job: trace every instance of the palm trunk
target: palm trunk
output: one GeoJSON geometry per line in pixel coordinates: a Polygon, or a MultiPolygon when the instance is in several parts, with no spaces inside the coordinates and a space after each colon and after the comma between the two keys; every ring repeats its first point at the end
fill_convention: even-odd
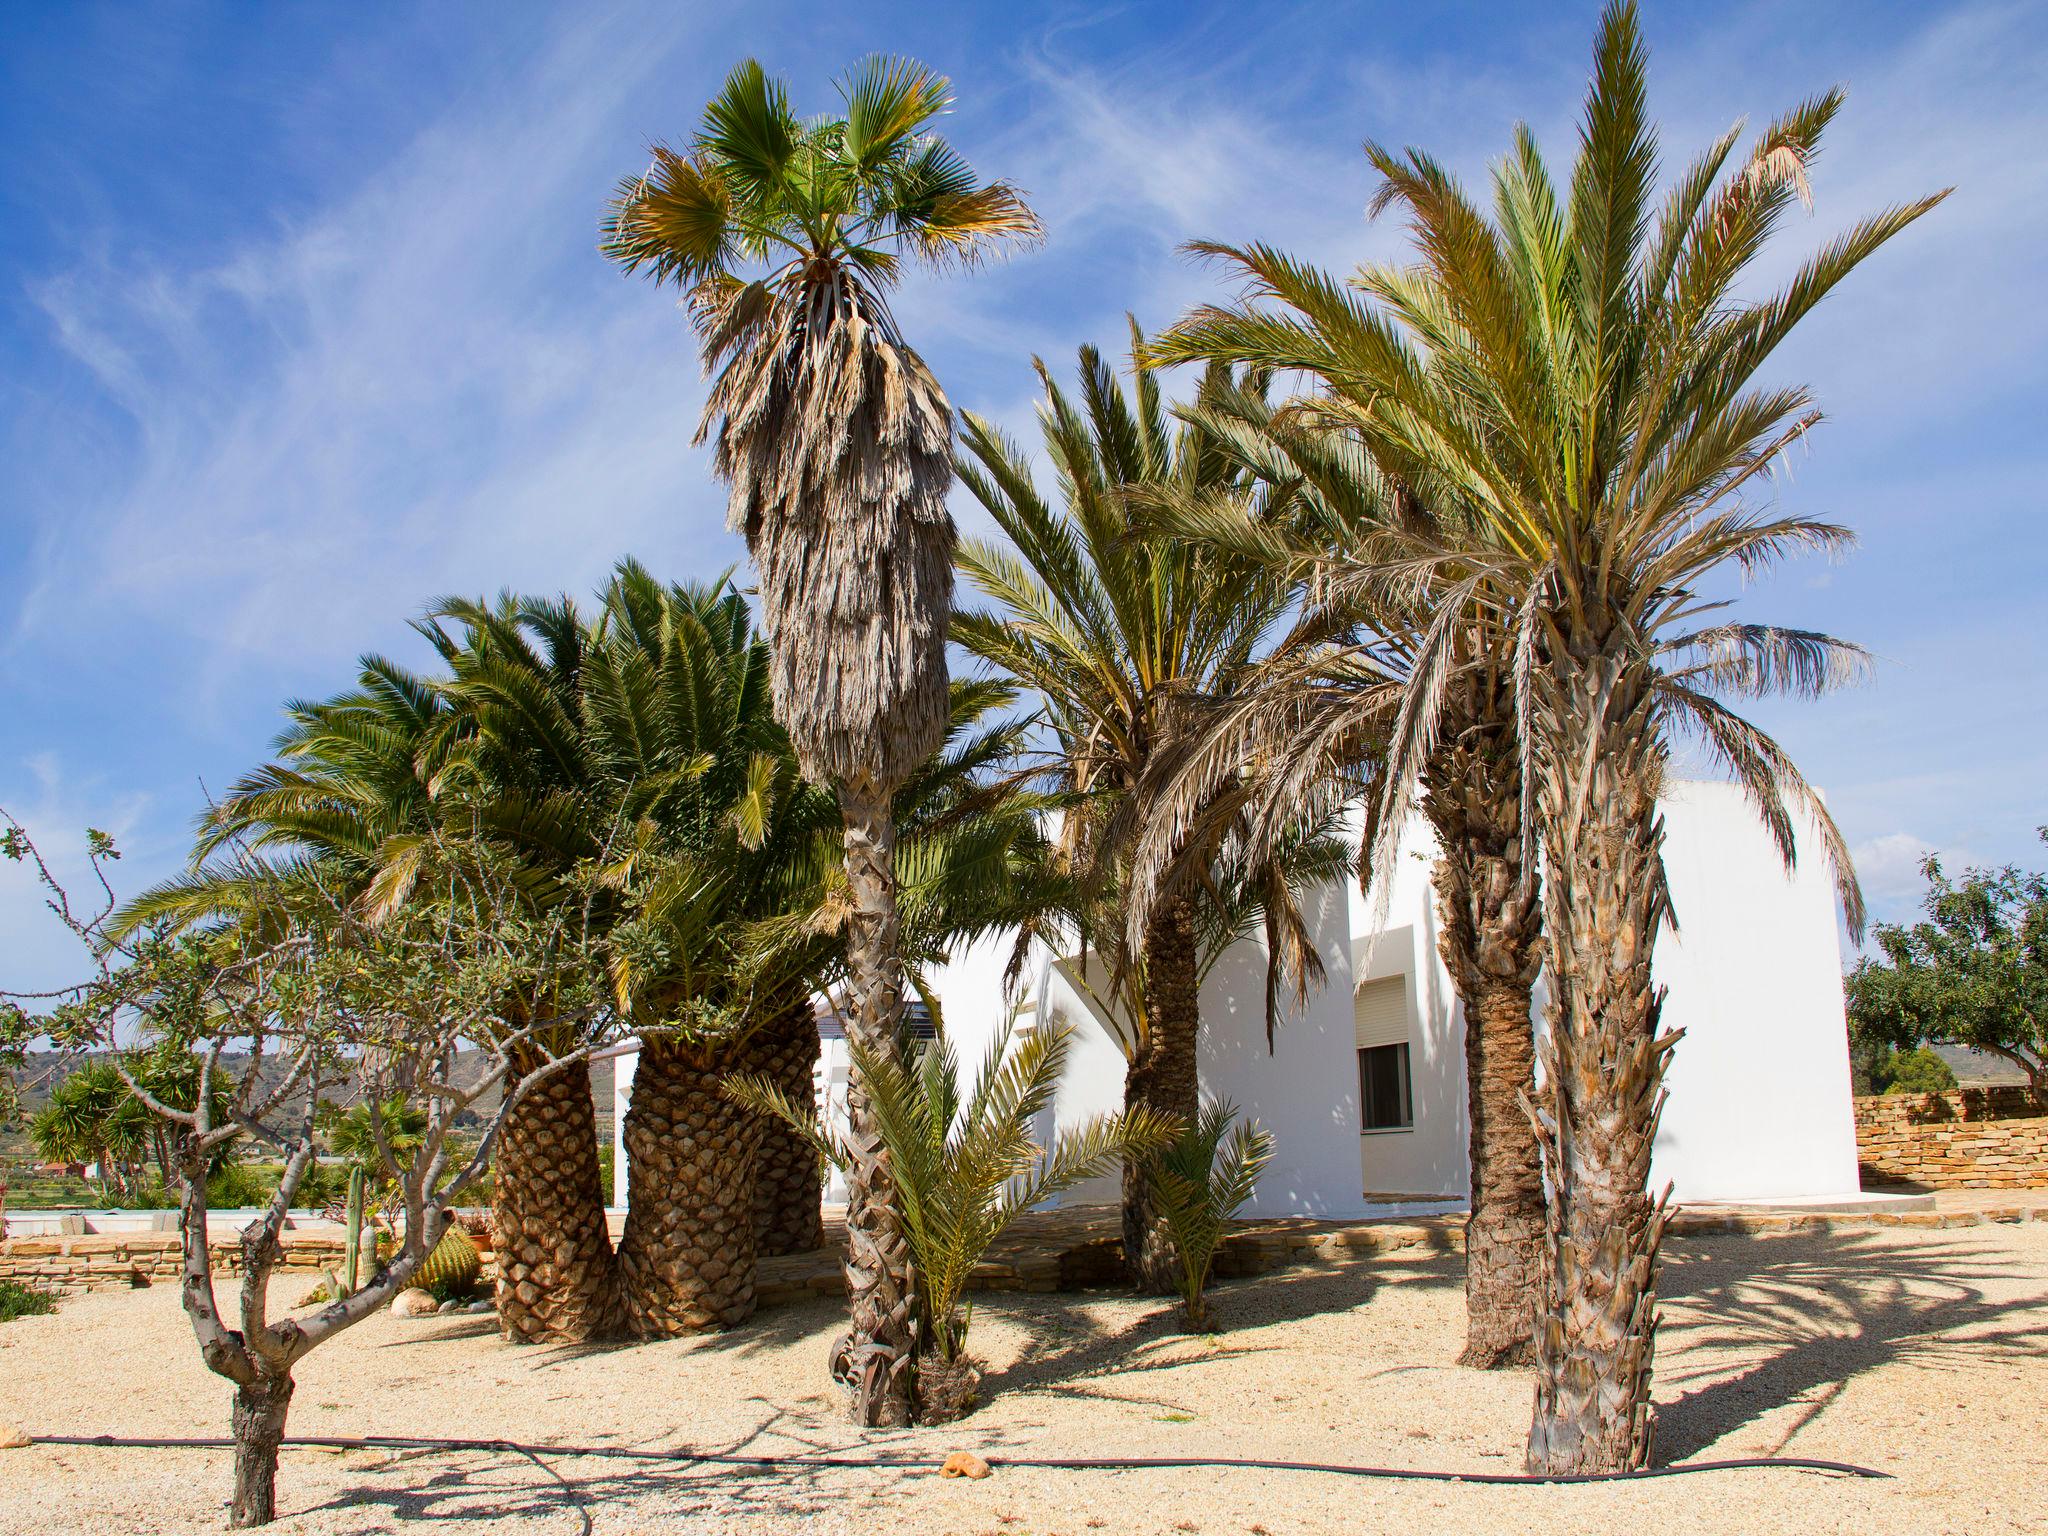
{"type": "MultiPolygon", "coordinates": [[[[763,1257],[811,1251],[822,1247],[822,1171],[817,1153],[805,1139],[779,1121],[763,1122],[755,1162],[754,1209],[757,1252],[763,1257]]],[[[794,1105],[814,1105],[820,1043],[814,1007],[808,997],[773,1016],[755,1032],[743,1048],[745,1072],[760,1075],[783,1090],[794,1105]]]]}
{"type": "MultiPolygon", "coordinates": [[[[915,1265],[897,1207],[891,1159],[872,1116],[864,1086],[856,1072],[849,1083],[847,1254],[845,1266],[850,1296],[850,1329],[833,1350],[833,1375],[851,1389],[853,1422],[866,1426],[899,1426],[916,1422],[918,1411],[916,1370],[921,1322],[915,1265]]],[[[851,1007],[846,1020],[850,1038],[871,1053],[901,1053],[902,981],[894,864],[895,818],[886,792],[842,784],[839,793],[845,826],[845,864],[854,909],[849,925],[848,962],[851,1007]]]]}
{"type": "MultiPolygon", "coordinates": [[[[1199,961],[1192,904],[1184,899],[1161,903],[1148,923],[1144,940],[1145,1031],[1126,1071],[1125,1109],[1148,1109],[1190,1125],[1198,1114],[1199,961]]],[[[1143,1159],[1126,1158],[1123,1179],[1122,1225],[1127,1277],[1142,1294],[1178,1295],[1181,1276],[1178,1252],[1150,1190],[1143,1159]]]]}
{"type": "Polygon", "coordinates": [[[1533,870],[1523,880],[1520,805],[1522,783],[1509,699],[1475,679],[1461,683],[1447,700],[1442,744],[1425,771],[1424,808],[1443,851],[1434,871],[1440,926],[1438,948],[1463,1008],[1469,1138],[1469,1214],[1466,1226],[1467,1335],[1459,1363],[1482,1369],[1528,1364],[1533,1357],[1532,1333],[1539,1304],[1545,1211],[1540,1155],[1528,1108],[1535,1096],[1531,992],[1541,964],[1540,881],[1533,870]]]}
{"type": "MultiPolygon", "coordinates": [[[[493,1179],[493,1241],[498,1268],[496,1295],[500,1331],[510,1340],[523,1343],[585,1341],[615,1335],[621,1322],[616,1268],[607,1225],[599,1162],[596,1121],[587,1071],[578,1066],[550,1073],[508,1112],[500,1132],[493,1179]]],[[[515,1052],[513,1080],[533,1070],[539,1059],[523,1051],[515,1052]]]]}
{"type": "Polygon", "coordinates": [[[624,1128],[629,1184],[628,1217],[618,1253],[625,1326],[641,1339],[667,1338],[737,1326],[755,1309],[754,1155],[762,1131],[759,1117],[726,1099],[721,1089],[733,1051],[652,1038],[643,1045],[624,1128]]]}
{"type": "Polygon", "coordinates": [[[275,1518],[275,1492],[278,1457],[294,1383],[288,1373],[281,1377],[259,1376],[236,1389],[232,1412],[232,1436],[234,1444],[234,1489],[230,1522],[231,1528],[242,1529],[266,1525],[275,1518]]]}
{"type": "Polygon", "coordinates": [[[1590,646],[1539,671],[1538,715],[1544,734],[1539,793],[1549,883],[1546,924],[1552,985],[1539,1139],[1552,1192],[1544,1253],[1545,1315],[1537,1335],[1538,1385],[1526,1460],[1530,1472],[1555,1474],[1625,1471],[1647,1466],[1652,1452],[1651,1386],[1660,1244],[1669,1209],[1647,1190],[1651,1152],[1663,1101],[1662,1078],[1675,1035],[1658,1036],[1662,997],[1650,981],[1653,944],[1669,907],[1661,863],[1662,824],[1655,801],[1662,768],[1646,678],[1590,646]]]}

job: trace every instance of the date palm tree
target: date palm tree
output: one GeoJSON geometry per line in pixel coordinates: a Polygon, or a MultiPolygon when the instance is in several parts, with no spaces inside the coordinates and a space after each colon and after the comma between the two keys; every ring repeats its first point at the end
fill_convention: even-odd
{"type": "Polygon", "coordinates": [[[1262,503],[1155,497],[1161,526],[1267,563],[1303,589],[1310,621],[1297,626],[1174,769],[1141,839],[1138,886],[1148,891],[1180,828],[1250,761],[1284,761],[1249,814],[1254,826],[1286,825],[1324,778],[1377,778],[1359,848],[1361,883],[1385,893],[1373,876],[1393,867],[1412,791],[1437,843],[1438,948],[1462,1007],[1467,1080],[1469,1211],[1466,1226],[1466,1340],[1460,1363],[1483,1369],[1529,1363],[1539,1290],[1545,1205],[1534,1129],[1522,1107],[1535,1093],[1532,994],[1541,959],[1540,879],[1522,857],[1523,783],[1514,709],[1512,636],[1483,604],[1466,604],[1447,652],[1434,737],[1413,778],[1376,773],[1411,682],[1417,646],[1430,625],[1432,591],[1395,593],[1353,553],[1386,525],[1426,525],[1434,514],[1353,440],[1319,422],[1302,402],[1280,408],[1242,390],[1218,395],[1189,415],[1217,446],[1272,491],[1262,503]]]}
{"type": "Polygon", "coordinates": [[[1798,813],[1810,818],[1837,873],[1852,929],[1863,911],[1840,835],[1782,747],[1730,708],[1724,696],[1821,692],[1861,672],[1863,652],[1816,632],[1728,620],[1715,590],[1731,566],[1752,571],[1794,552],[1845,547],[1846,528],[1777,512],[1764,495],[1769,465],[1821,419],[1805,387],[1757,382],[1780,342],[1852,268],[1940,201],[1928,196],[1859,221],[1820,250],[1775,295],[1746,297],[1743,279],[1796,198],[1842,97],[1829,91],[1768,125],[1743,157],[1733,128],[1677,177],[1656,207],[1658,144],[1646,107],[1646,58],[1634,5],[1613,4],[1602,17],[1574,174],[1561,194],[1526,130],[1497,171],[1491,220],[1427,154],[1368,148],[1383,184],[1376,206],[1405,212],[1419,247],[1416,267],[1364,267],[1345,285],[1265,247],[1209,248],[1251,281],[1244,304],[1197,311],[1161,341],[1159,358],[1221,358],[1314,372],[1326,387],[1318,404],[1442,516],[1429,528],[1389,528],[1356,551],[1392,590],[1439,587],[1387,771],[1411,776],[1427,757],[1457,631],[1467,610],[1483,610],[1514,634],[1514,685],[1527,797],[1524,867],[1542,855],[1551,998],[1537,1130],[1550,1192],[1529,1468],[1554,1473],[1640,1468],[1651,1456],[1650,1390],[1659,1248],[1669,1204],[1646,1187],[1670,1050],[1649,968],[1658,931],[1670,915],[1658,801],[1676,733],[1686,733],[1733,773],[1789,863],[1798,813]]]}
{"type": "MultiPolygon", "coordinates": [[[[731,74],[686,151],[656,146],[649,170],[622,183],[604,223],[603,251],[624,266],[682,286],[713,382],[698,436],[716,435],[716,470],[729,484],[729,522],[745,537],[757,571],[775,704],[807,777],[833,786],[840,800],[853,913],[850,936],[851,1034],[872,1053],[899,1049],[902,975],[894,871],[893,792],[942,742],[949,717],[944,652],[951,593],[950,409],[934,377],[904,340],[884,297],[909,260],[939,266],[969,262],[1039,232],[1038,220],[1007,182],[984,183],[928,125],[951,104],[948,81],[913,61],[872,59],[842,82],[843,111],[799,120],[784,89],[750,59],[731,74]]],[[[914,1422],[919,1325],[913,1266],[890,1186],[889,1158],[856,1084],[851,1103],[854,1162],[848,1213],[851,1333],[841,1352],[857,1422],[876,1425],[914,1422]]]]}
{"type": "MultiPolygon", "coordinates": [[[[1136,492],[1168,488],[1195,502],[1230,498],[1244,478],[1203,431],[1171,425],[1155,377],[1139,375],[1134,403],[1095,347],[1081,348],[1078,403],[1040,365],[1042,437],[1060,489],[1057,508],[1039,492],[1024,453],[981,417],[967,415],[960,477],[1007,537],[1007,545],[970,539],[960,547],[959,567],[991,604],[954,620],[954,639],[989,668],[1039,695],[1051,734],[1051,777],[1063,799],[1058,842],[1079,898],[1062,926],[1105,961],[1128,1059],[1125,1109],[1190,1125],[1198,1114],[1197,1052],[1201,974],[1253,911],[1265,922],[1271,959],[1302,989],[1320,976],[1320,964],[1289,887],[1330,871],[1329,840],[1303,835],[1270,860],[1247,865],[1232,859],[1231,795],[1211,795],[1170,849],[1179,873],[1152,905],[1134,942],[1127,942],[1123,917],[1134,835],[1147,821],[1163,761],[1243,684],[1289,611],[1293,586],[1264,562],[1148,529],[1137,511],[1136,492]]],[[[1181,1271],[1140,1152],[1125,1163],[1122,1218],[1127,1270],[1132,1283],[1152,1294],[1175,1294],[1181,1271]]],[[[1235,390],[1227,369],[1217,368],[1202,383],[1203,400],[1235,390]]]]}

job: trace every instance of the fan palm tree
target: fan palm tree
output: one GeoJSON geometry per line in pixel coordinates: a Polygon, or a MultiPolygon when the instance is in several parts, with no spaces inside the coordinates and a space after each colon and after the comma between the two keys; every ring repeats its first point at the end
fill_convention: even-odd
{"type": "Polygon", "coordinates": [[[1442,515],[1431,529],[1389,528],[1354,552],[1391,592],[1436,586],[1436,615],[1421,638],[1387,772],[1409,777],[1428,756],[1459,625],[1476,609],[1513,632],[1519,744],[1527,787],[1523,868],[1540,852],[1545,872],[1545,954],[1553,984],[1537,1130],[1551,1195],[1529,1466],[1539,1472],[1606,1471],[1644,1466],[1652,1452],[1649,1404],[1659,1246],[1669,1207],[1646,1187],[1672,1033],[1661,1032],[1651,953],[1669,911],[1657,800],[1677,733],[1686,733],[1736,776],[1788,863],[1795,854],[1795,813],[1810,817],[1837,872],[1852,929],[1863,911],[1840,835],[1782,748],[1729,707],[1723,696],[1821,692],[1861,672],[1863,652],[1813,632],[1726,620],[1713,586],[1731,566],[1752,571],[1793,552],[1846,546],[1847,529],[1776,512],[1762,495],[1769,464],[1820,420],[1806,388],[1756,382],[1780,342],[1850,270],[1940,200],[1926,197],[1855,223],[1766,299],[1744,297],[1742,279],[1796,198],[1842,97],[1829,91],[1770,124],[1740,159],[1738,126],[1685,169],[1654,207],[1658,141],[1646,109],[1646,59],[1633,4],[1603,15],[1574,174],[1562,196],[1526,130],[1497,171],[1491,221],[1428,155],[1368,148],[1383,183],[1377,206],[1402,208],[1416,233],[1418,266],[1362,269],[1347,286],[1264,247],[1210,248],[1252,281],[1245,305],[1197,311],[1163,340],[1157,354],[1309,369],[1327,385],[1316,409],[1357,434],[1375,458],[1442,515]]]}
{"type": "Polygon", "coordinates": [[[112,1194],[126,1195],[139,1186],[150,1143],[153,1116],[129,1088],[120,1070],[110,1061],[89,1061],[62,1080],[28,1121],[27,1132],[39,1156],[51,1161],[89,1164],[103,1202],[112,1194]]]}
{"type": "MultiPolygon", "coordinates": [[[[1082,348],[1078,405],[1038,366],[1045,393],[1040,426],[1060,486],[1058,508],[1041,496],[1023,452],[981,417],[967,415],[960,477],[1006,535],[1009,545],[967,540],[958,554],[960,568],[993,606],[954,618],[954,640],[992,670],[1039,694],[1053,741],[1051,778],[1062,795],[1059,841],[1078,899],[1061,926],[1106,962],[1128,1057],[1125,1108],[1191,1124],[1197,1115],[1198,988],[1203,971],[1255,911],[1267,929],[1270,959],[1302,990],[1320,975],[1320,962],[1288,887],[1329,872],[1329,840],[1305,835],[1264,861],[1236,861],[1232,816],[1240,786],[1219,787],[1170,849],[1180,871],[1130,942],[1124,918],[1133,833],[1148,820],[1163,761],[1239,688],[1288,612],[1294,587],[1261,561],[1147,529],[1137,510],[1136,492],[1168,490],[1197,503],[1232,497],[1245,478],[1204,432],[1171,426],[1154,377],[1139,376],[1135,405],[1096,349],[1082,348]]],[[[1174,1294],[1181,1271],[1140,1154],[1127,1161],[1123,1192],[1124,1246],[1130,1280],[1152,1294],[1174,1294]]],[[[1227,369],[1217,368],[1201,384],[1205,401],[1236,390],[1227,369]]]]}
{"type": "MultiPolygon", "coordinates": [[[[1286,828],[1325,778],[1373,777],[1408,693],[1417,643],[1431,625],[1431,592],[1392,594],[1372,567],[1357,569],[1350,553],[1386,525],[1426,525],[1433,514],[1351,438],[1316,427],[1310,406],[1281,407],[1243,391],[1220,394],[1188,415],[1216,444],[1271,490],[1261,503],[1154,499],[1157,519],[1168,532],[1211,541],[1273,567],[1303,589],[1311,621],[1297,626],[1174,768],[1141,838],[1137,883],[1142,903],[1183,829],[1220,790],[1237,784],[1247,761],[1286,762],[1289,771],[1268,776],[1248,816],[1255,829],[1286,828]]],[[[1484,605],[1468,604],[1448,650],[1435,737],[1411,784],[1399,775],[1380,775],[1359,846],[1361,883],[1382,893],[1407,819],[1405,807],[1412,788],[1437,843],[1438,949],[1463,1009],[1468,1108],[1467,1335],[1460,1363],[1485,1368],[1528,1363],[1539,1290],[1544,1201],[1534,1129],[1522,1106],[1535,1092],[1531,997],[1542,956],[1538,871],[1523,864],[1521,759],[1516,743],[1512,635],[1484,605]]]]}
{"type": "MultiPolygon", "coordinates": [[[[944,653],[951,590],[950,407],[924,363],[905,343],[883,296],[908,259],[938,266],[970,261],[1039,232],[1038,220],[1008,183],[985,184],[928,125],[951,103],[947,80],[911,61],[873,59],[842,82],[843,112],[799,120],[784,89],[750,59],[731,74],[686,152],[656,147],[649,170],[622,183],[604,224],[603,251],[622,265],[683,286],[713,382],[698,436],[716,435],[716,470],[729,484],[729,522],[745,537],[757,571],[776,707],[807,777],[834,786],[843,811],[846,871],[854,901],[850,938],[851,1033],[872,1053],[897,1049],[902,1003],[892,793],[941,743],[949,720],[944,653]]],[[[909,1251],[890,1189],[889,1157],[855,1085],[848,1221],[852,1327],[844,1359],[857,1422],[873,1425],[914,1421],[919,1318],[909,1251]]]]}

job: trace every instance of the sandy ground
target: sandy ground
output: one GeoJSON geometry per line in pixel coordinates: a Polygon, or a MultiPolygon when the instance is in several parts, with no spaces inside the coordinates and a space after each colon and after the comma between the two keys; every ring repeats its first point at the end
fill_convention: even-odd
{"type": "MultiPolygon", "coordinates": [[[[986,1481],[943,1480],[926,1470],[737,1474],[562,1456],[551,1463],[577,1494],[513,1455],[285,1452],[279,1532],[471,1531],[596,1532],[1026,1533],[1561,1532],[1993,1532],[2048,1530],[2048,1221],[2012,1226],[1688,1240],[1671,1244],[1657,1376],[1660,1460],[1783,1454],[1859,1462],[1894,1474],[1881,1483],[1787,1470],[1717,1472],[1620,1486],[1493,1488],[1245,1470],[1045,1471],[1000,1468],[986,1481]]],[[[1437,1469],[1515,1470],[1530,1403],[1529,1377],[1459,1370],[1460,1264],[1452,1259],[1291,1271],[1221,1287],[1218,1308],[1231,1330],[1215,1342],[1177,1336],[1162,1306],[1109,1295],[978,1297],[973,1341],[991,1363],[983,1407],[960,1425],[863,1439],[838,1421],[823,1361],[839,1312],[827,1303],[771,1310],[729,1336],[616,1349],[512,1349],[485,1318],[371,1319],[303,1364],[290,1429],[298,1435],[384,1433],[789,1453],[859,1445],[938,1460],[956,1447],[1011,1454],[1235,1455],[1437,1469]]],[[[200,1367],[171,1286],[68,1301],[57,1315],[0,1325],[0,1416],[36,1432],[214,1436],[226,1432],[228,1393],[200,1367]]],[[[212,1532],[222,1527],[230,1470],[225,1452],[34,1448],[0,1452],[0,1532],[212,1532]]]]}

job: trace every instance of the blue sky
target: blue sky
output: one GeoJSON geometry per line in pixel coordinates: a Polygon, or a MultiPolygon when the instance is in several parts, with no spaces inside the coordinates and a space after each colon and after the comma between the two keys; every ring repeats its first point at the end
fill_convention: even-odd
{"type": "MultiPolygon", "coordinates": [[[[1337,266],[1399,250],[1399,229],[1367,222],[1362,139],[1423,144],[1475,181],[1522,119],[1566,162],[1597,8],[1403,4],[1032,6],[656,5],[46,6],[0,4],[0,801],[72,862],[87,823],[118,834],[129,890],[177,865],[199,800],[262,758],[286,699],[344,688],[363,650],[415,658],[404,621],[439,593],[589,588],[625,552],[671,574],[712,574],[739,559],[705,455],[689,447],[703,385],[673,296],[619,277],[594,250],[600,207],[652,139],[684,137],[730,64],[751,52],[792,81],[802,110],[830,103],[830,79],[867,51],[909,51],[954,75],[960,103],[946,130],[982,171],[1019,181],[1047,219],[1044,248],[985,273],[909,283],[897,311],[958,405],[1030,430],[1034,352],[1063,368],[1083,340],[1121,346],[1127,309],[1154,328],[1219,289],[1176,249],[1186,238],[1263,239],[1337,266]]],[[[1858,214],[1948,183],[1959,191],[1835,296],[1784,354],[1781,373],[1812,382],[1831,419],[1777,482],[1785,505],[1850,522],[1863,546],[1845,562],[1788,567],[1743,596],[1743,611],[1857,638],[1881,658],[1872,683],[1820,704],[1766,704],[1758,712],[1832,798],[1880,916],[1910,909],[1923,850],[1961,861],[2041,860],[2032,828],[2048,819],[2040,499],[2048,358],[2048,23],[2034,5],[1650,5],[1654,104],[1674,163],[1740,116],[1755,122],[1834,82],[1850,96],[1776,271],[1858,214]]],[[[17,986],[69,968],[19,869],[0,868],[0,963],[17,986]]]]}

